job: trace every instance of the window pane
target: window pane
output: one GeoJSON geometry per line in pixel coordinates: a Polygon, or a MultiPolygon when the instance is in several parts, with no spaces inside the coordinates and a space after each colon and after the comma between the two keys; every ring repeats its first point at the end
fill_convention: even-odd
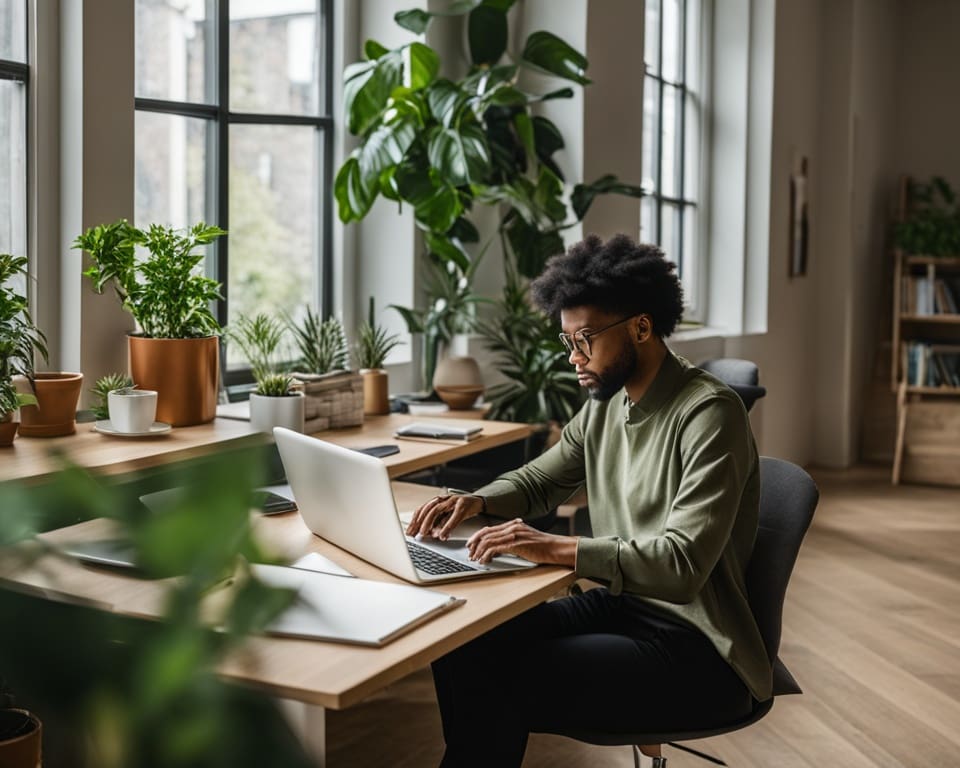
{"type": "Polygon", "coordinates": [[[678,205],[664,202],[661,208],[661,227],[659,245],[669,260],[676,262],[681,269],[683,264],[680,251],[679,235],[680,231],[680,210],[678,205]]]}
{"type": "Polygon", "coordinates": [[[701,148],[700,109],[698,99],[688,92],[685,99],[685,112],[684,175],[683,196],[684,200],[699,201],[700,197],[700,152],[701,148]]]}
{"type": "Polygon", "coordinates": [[[679,196],[681,179],[680,154],[681,135],[680,114],[680,92],[677,87],[663,84],[663,112],[661,142],[661,191],[664,196],[673,197],[679,196]]]}
{"type": "Polygon", "coordinates": [[[0,80],[0,251],[20,256],[26,255],[26,110],[26,88],[23,83],[9,80],[0,80]]]}
{"type": "Polygon", "coordinates": [[[647,196],[643,196],[640,202],[640,241],[646,243],[656,243],[658,240],[656,229],[656,219],[655,215],[656,207],[656,202],[654,198],[647,196]]]}
{"type": "Polygon", "coordinates": [[[676,82],[682,79],[683,36],[682,15],[682,6],[683,0],[662,0],[663,4],[662,67],[664,79],[676,82]]]}
{"type": "Polygon", "coordinates": [[[141,111],[135,112],[135,223],[142,227],[155,223],[181,228],[191,226],[199,221],[217,223],[212,209],[213,189],[207,194],[208,187],[213,185],[208,180],[213,160],[207,146],[212,147],[215,123],[206,120],[141,111]]]}
{"type": "Polygon", "coordinates": [[[0,58],[17,62],[26,63],[26,0],[0,0],[0,58]]]}
{"type": "Polygon", "coordinates": [[[701,89],[700,84],[701,38],[701,0],[686,0],[686,44],[685,48],[686,56],[684,81],[688,89],[698,93],[701,89]]]}
{"type": "Polygon", "coordinates": [[[228,296],[228,322],[233,322],[241,315],[251,316],[259,312],[277,313],[283,310],[293,315],[306,304],[316,306],[319,278],[317,271],[319,168],[319,136],[316,128],[297,126],[233,125],[230,131],[229,217],[230,221],[228,296]]]}
{"type": "Polygon", "coordinates": [[[230,105],[231,111],[285,114],[318,114],[318,97],[319,57],[317,0],[283,0],[279,2],[265,3],[259,0],[232,0],[230,7],[230,105]]]}
{"type": "Polygon", "coordinates": [[[136,42],[135,67],[135,94],[139,97],[202,103],[216,103],[215,72],[214,0],[136,0],[135,15],[136,42]]]}
{"type": "Polygon", "coordinates": [[[660,83],[655,79],[647,76],[644,81],[643,105],[642,148],[642,176],[641,185],[645,191],[652,192],[656,189],[657,169],[657,158],[659,150],[658,111],[659,93],[660,83]]]}
{"type": "Polygon", "coordinates": [[[647,0],[645,11],[644,33],[645,45],[644,59],[647,69],[651,73],[657,73],[659,65],[660,5],[660,0],[647,0]]]}
{"type": "Polygon", "coordinates": [[[683,277],[683,286],[687,305],[695,306],[698,294],[699,264],[699,222],[697,209],[692,206],[686,206],[682,211],[683,223],[683,253],[680,262],[680,273],[683,277]]]}

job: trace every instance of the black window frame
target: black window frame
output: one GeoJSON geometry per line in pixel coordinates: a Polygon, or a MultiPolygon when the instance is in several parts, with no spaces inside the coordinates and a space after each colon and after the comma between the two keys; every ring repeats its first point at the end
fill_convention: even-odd
{"type": "MultiPolygon", "coordinates": [[[[692,254],[693,258],[685,258],[685,216],[689,209],[702,214],[702,201],[703,187],[702,178],[704,157],[700,155],[700,172],[694,183],[699,187],[697,199],[691,199],[686,188],[687,143],[687,98],[697,98],[688,85],[689,79],[687,69],[689,56],[687,48],[690,38],[688,4],[690,0],[680,0],[680,39],[683,45],[679,58],[679,80],[669,80],[664,77],[663,60],[664,0],[658,0],[657,35],[657,59],[655,72],[650,70],[648,62],[644,61],[644,89],[652,82],[657,86],[657,114],[653,127],[656,137],[656,157],[653,189],[642,189],[642,197],[653,200],[652,232],[646,233],[651,241],[659,243],[662,232],[663,203],[677,206],[679,213],[679,224],[676,236],[679,252],[667,255],[677,266],[679,276],[683,279],[683,266],[693,261],[702,269],[703,262],[702,253],[692,254]],[[665,85],[675,88],[678,96],[677,107],[679,111],[679,140],[677,158],[679,186],[678,195],[663,195],[663,135],[664,119],[663,110],[665,85]]],[[[704,105],[701,92],[699,111],[701,148],[704,126],[704,105]]],[[[706,0],[700,0],[699,20],[702,26],[707,11],[706,0]]],[[[648,35],[652,31],[645,27],[644,34],[648,35]]],[[[698,315],[703,309],[696,307],[698,315]]],[[[698,57],[702,59],[703,53],[702,49],[698,57]]]]}
{"type": "MultiPolygon", "coordinates": [[[[24,62],[11,59],[0,59],[0,80],[22,83],[24,90],[24,139],[25,157],[31,157],[32,143],[31,99],[30,95],[31,81],[30,10],[29,0],[22,0],[24,16],[24,62]]],[[[19,255],[28,257],[28,273],[34,268],[33,260],[30,256],[31,245],[30,238],[30,218],[32,214],[31,205],[29,167],[25,164],[24,188],[26,193],[24,201],[24,243],[25,253],[19,255]]],[[[27,296],[31,294],[28,285],[27,296]]],[[[15,250],[11,242],[11,251],[15,250]]]]}
{"type": "MultiPolygon", "coordinates": [[[[318,79],[318,115],[302,115],[233,111],[229,109],[230,65],[230,0],[208,0],[208,8],[213,8],[215,55],[208,59],[216,68],[216,105],[140,97],[135,98],[135,110],[184,117],[215,121],[213,147],[207,146],[214,161],[208,164],[208,188],[214,189],[215,224],[229,232],[229,132],[232,125],[274,125],[313,126],[317,131],[322,165],[317,198],[321,240],[318,244],[319,295],[314,297],[320,317],[329,317],[333,310],[333,264],[332,245],[333,205],[332,197],[334,121],[333,114],[333,51],[334,43],[333,0],[317,0],[318,16],[322,36],[321,69],[318,79]]],[[[229,265],[229,234],[214,242],[214,277],[221,283],[223,298],[217,302],[215,316],[222,326],[227,324],[229,301],[228,283],[229,265]]],[[[222,355],[221,380],[228,387],[253,382],[250,368],[227,369],[222,355]]]]}

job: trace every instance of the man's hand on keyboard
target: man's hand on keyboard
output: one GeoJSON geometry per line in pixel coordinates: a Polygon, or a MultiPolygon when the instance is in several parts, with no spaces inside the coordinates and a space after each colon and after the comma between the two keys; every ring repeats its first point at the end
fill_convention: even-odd
{"type": "Polygon", "coordinates": [[[406,530],[407,535],[423,538],[432,536],[441,540],[447,540],[454,528],[466,519],[473,517],[483,511],[484,506],[483,499],[477,496],[444,494],[432,498],[415,511],[406,530]]]}
{"type": "Polygon", "coordinates": [[[544,564],[554,564],[576,567],[577,537],[548,534],[533,528],[518,518],[498,525],[484,527],[469,538],[466,544],[472,560],[485,564],[497,555],[506,554],[517,555],[533,562],[544,564]]]}

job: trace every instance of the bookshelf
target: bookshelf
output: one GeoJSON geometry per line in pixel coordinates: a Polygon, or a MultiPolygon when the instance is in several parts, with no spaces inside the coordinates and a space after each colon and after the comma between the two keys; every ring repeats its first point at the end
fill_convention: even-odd
{"type": "Polygon", "coordinates": [[[898,250],[895,254],[891,385],[897,395],[897,428],[892,481],[960,485],[960,257],[938,257],[908,254],[898,250]]]}

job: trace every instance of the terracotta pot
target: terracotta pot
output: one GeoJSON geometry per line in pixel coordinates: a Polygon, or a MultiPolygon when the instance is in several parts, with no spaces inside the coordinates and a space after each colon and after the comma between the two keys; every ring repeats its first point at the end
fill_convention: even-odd
{"type": "Polygon", "coordinates": [[[451,356],[441,359],[437,365],[432,382],[433,388],[454,386],[459,387],[470,386],[483,388],[483,380],[479,365],[474,358],[467,356],[451,356]]]}
{"type": "Polygon", "coordinates": [[[19,422],[12,421],[12,414],[8,413],[0,418],[0,447],[8,447],[12,445],[17,433],[19,422]]]}
{"type": "Polygon", "coordinates": [[[216,414],[219,368],[219,338],[215,336],[196,339],[156,339],[130,335],[128,341],[130,375],[137,387],[147,390],[156,390],[158,394],[156,420],[176,427],[196,425],[212,421],[216,414]]]}
{"type": "Polygon", "coordinates": [[[360,373],[363,378],[363,389],[364,415],[384,415],[390,413],[388,378],[387,372],[382,369],[361,369],[360,373]]]}
{"type": "Polygon", "coordinates": [[[31,390],[29,382],[25,379],[17,380],[16,385],[21,392],[34,392],[39,404],[20,407],[21,419],[19,434],[23,437],[54,437],[74,434],[76,430],[76,413],[82,388],[83,373],[36,373],[34,377],[34,386],[31,390]]]}
{"type": "Polygon", "coordinates": [[[301,391],[284,396],[278,397],[261,395],[256,393],[251,393],[249,402],[251,427],[256,431],[271,433],[274,426],[278,426],[304,433],[305,396],[301,391]]]}
{"type": "Polygon", "coordinates": [[[472,408],[479,397],[483,394],[484,386],[462,385],[450,385],[446,386],[436,385],[435,389],[441,400],[452,410],[466,410],[472,408]]]}
{"type": "Polygon", "coordinates": [[[0,733],[4,733],[11,729],[23,725],[18,730],[19,735],[0,740],[0,766],[7,768],[37,768],[41,767],[42,725],[38,718],[28,711],[19,709],[0,710],[0,733]]]}

